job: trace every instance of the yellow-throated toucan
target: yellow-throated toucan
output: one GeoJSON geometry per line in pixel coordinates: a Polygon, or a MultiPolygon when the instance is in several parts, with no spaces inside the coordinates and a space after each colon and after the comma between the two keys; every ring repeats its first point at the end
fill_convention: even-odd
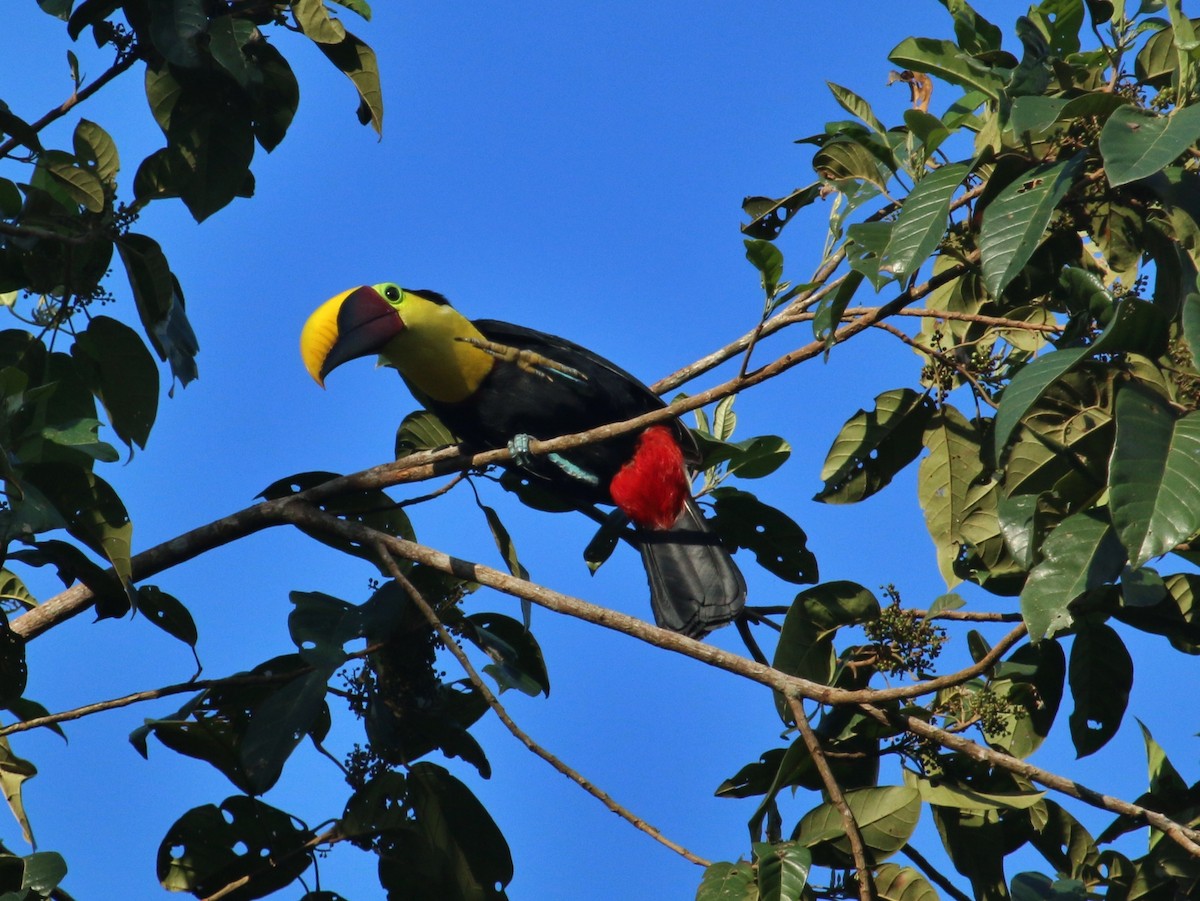
{"type": "Polygon", "coordinates": [[[511,447],[522,471],[547,483],[572,504],[615,504],[637,527],[636,538],[650,582],[652,608],[658,625],[699,637],[736,617],[745,602],[746,585],[734,562],[708,527],[691,494],[687,466],[698,458],[694,438],[678,420],[543,458],[520,453],[527,438],[546,439],[624,420],[662,407],[664,402],[635,377],[587,349],[558,337],[496,320],[467,320],[438,293],[382,284],[355,288],[332,297],[310,316],[301,335],[301,353],[308,371],[320,385],[334,368],[352,359],[375,354],[399,372],[415,397],[471,449],[511,447]]]}

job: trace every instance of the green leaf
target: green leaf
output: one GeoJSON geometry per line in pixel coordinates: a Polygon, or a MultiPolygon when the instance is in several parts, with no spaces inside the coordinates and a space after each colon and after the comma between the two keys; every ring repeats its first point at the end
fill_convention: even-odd
{"type": "Polygon", "coordinates": [[[955,408],[947,405],[933,413],[924,431],[923,443],[929,452],[918,468],[918,496],[929,533],[934,543],[938,567],[948,586],[952,587],[961,580],[954,569],[964,542],[962,526],[970,510],[970,489],[982,473],[983,465],[980,459],[980,437],[976,428],[955,408]]]}
{"type": "Polygon", "coordinates": [[[198,48],[199,39],[207,30],[208,20],[204,10],[204,0],[151,0],[152,14],[149,25],[149,35],[156,48],[169,62],[185,68],[200,66],[202,55],[198,48]]]}
{"type": "Polygon", "coordinates": [[[194,648],[198,640],[198,631],[190,612],[177,598],[152,585],[141,585],[137,590],[137,609],[151,622],[169,635],[194,648]]]}
{"type": "Polygon", "coordinates": [[[142,324],[159,358],[169,362],[173,376],[185,386],[198,376],[195,359],[199,346],[186,315],[181,291],[157,242],[143,234],[127,233],[118,239],[117,248],[124,263],[142,324]]]}
{"type": "Polygon", "coordinates": [[[25,649],[25,639],[12,630],[5,615],[0,612],[0,707],[6,708],[20,700],[27,686],[28,670],[25,649]]]}
{"type": "Polygon", "coordinates": [[[1161,116],[1128,104],[1119,108],[1110,115],[1100,135],[1099,145],[1109,183],[1114,186],[1122,185],[1157,173],[1173,162],[1200,139],[1200,103],[1192,106],[1174,110],[1170,116],[1161,116]]]}
{"type": "Polygon", "coordinates": [[[835,182],[846,180],[863,181],[884,189],[891,173],[881,162],[875,149],[855,137],[847,135],[839,135],[825,141],[814,156],[812,162],[813,169],[821,178],[835,182]]]}
{"type": "Polygon", "coordinates": [[[418,826],[434,848],[441,849],[455,860],[454,880],[467,899],[497,894],[497,888],[505,886],[513,879],[513,865],[507,842],[487,811],[465,785],[439,766],[422,762],[412,766],[408,776],[409,798],[418,826]]]}
{"type": "Polygon", "coordinates": [[[395,458],[400,459],[418,451],[436,449],[457,444],[458,440],[448,428],[434,414],[424,410],[419,410],[405,416],[397,430],[395,442],[395,458]]]}
{"type": "Polygon", "coordinates": [[[118,151],[113,140],[105,130],[95,123],[82,118],[76,126],[73,137],[74,154],[81,160],[90,161],[100,179],[110,186],[115,185],[115,179],[120,167],[118,151]]]}
{"type": "Polygon", "coordinates": [[[130,565],[132,525],[125,508],[119,497],[109,484],[94,474],[66,464],[46,463],[27,469],[27,478],[38,487],[63,517],[72,536],[109,560],[122,584],[128,587],[132,578],[130,565]]]}
{"type": "Polygon", "coordinates": [[[874,114],[868,102],[849,89],[830,81],[825,82],[836,100],[846,111],[862,120],[867,126],[880,135],[887,135],[887,130],[874,114]]]}
{"type": "Polygon", "coordinates": [[[750,493],[727,487],[713,490],[715,516],[712,523],[725,547],[732,552],[742,547],[752,551],[762,567],[785,581],[797,584],[815,582],[818,577],[817,560],[806,545],[807,537],[804,531],[789,517],[781,511],[764,503],[750,493]]]}
{"type": "Polygon", "coordinates": [[[24,782],[37,774],[37,769],[32,763],[17,756],[12,750],[8,738],[0,736],[0,785],[9,806],[20,827],[23,837],[28,844],[33,845],[34,841],[31,827],[23,804],[22,791],[24,782]]]}
{"type": "Polygon", "coordinates": [[[783,255],[774,245],[767,241],[747,238],[744,242],[746,250],[746,258],[761,274],[761,285],[768,299],[773,298],[778,288],[783,273],[783,255]]]}
{"type": "Polygon", "coordinates": [[[797,845],[793,842],[779,842],[775,843],[755,842],[753,847],[758,869],[757,885],[759,901],[799,901],[806,885],[812,861],[812,854],[808,848],[797,845]]]}
{"type": "Polygon", "coordinates": [[[1002,453],[1017,425],[1051,385],[1083,360],[1101,353],[1133,352],[1153,357],[1161,353],[1167,325],[1164,315],[1152,303],[1133,297],[1128,297],[1118,303],[1112,319],[1101,334],[1089,347],[1062,349],[1046,355],[1022,367],[1013,378],[1003,393],[992,431],[992,445],[997,456],[1002,453]]]}
{"type": "Polygon", "coordinates": [[[1200,410],[1178,418],[1163,399],[1132,382],[1118,390],[1116,404],[1116,437],[1109,470],[1109,500],[1113,524],[1135,568],[1172,549],[1200,529],[1200,410]]]}
{"type": "Polygon", "coordinates": [[[1056,872],[1078,879],[1087,878],[1098,871],[1100,859],[1095,840],[1086,828],[1054,801],[1048,800],[1042,805],[1045,812],[1044,823],[1039,826],[1036,819],[1031,820],[1035,828],[1030,838],[1030,842],[1054,868],[1056,872]]]}
{"type": "Polygon", "coordinates": [[[258,80],[258,73],[247,54],[245,48],[259,33],[252,21],[228,15],[213,19],[208,29],[209,41],[208,49],[212,56],[223,69],[231,75],[240,86],[249,89],[258,80]]]}
{"type": "Polygon", "coordinates": [[[926,38],[908,37],[894,48],[889,55],[889,60],[900,67],[936,76],[949,83],[979,92],[991,99],[998,99],[1005,86],[1005,76],[961,50],[950,41],[926,38]]]}
{"type": "Polygon", "coordinates": [[[311,853],[304,848],[314,834],[299,826],[291,815],[253,798],[235,795],[224,800],[219,807],[211,804],[190,809],[171,826],[159,847],[157,857],[157,875],[164,888],[175,892],[190,892],[198,897],[205,897],[239,880],[245,880],[236,894],[242,898],[259,898],[285,888],[311,865],[311,853]],[[263,860],[270,860],[271,866],[263,866],[263,860]]]}
{"type": "Polygon", "coordinates": [[[1117,732],[1126,708],[1133,683],[1133,661],[1118,634],[1109,625],[1088,623],[1078,628],[1071,651],[1068,675],[1075,706],[1069,719],[1071,737],[1079,758],[1090,755],[1105,745],[1117,732]]]}
{"type": "Polygon", "coordinates": [[[1020,177],[1003,189],[984,210],[979,239],[983,277],[988,290],[994,298],[1000,298],[1004,290],[1023,268],[1039,245],[1056,207],[1072,186],[1084,162],[1084,156],[1080,154],[1070,159],[1040,166],[1026,176],[1020,177]]]}
{"type": "Polygon", "coordinates": [[[480,508],[484,513],[494,541],[509,571],[513,576],[525,580],[529,580],[529,573],[519,561],[517,551],[509,533],[494,509],[487,505],[480,504],[480,508]]]}
{"type": "MultiPolygon", "coordinates": [[[[69,19],[74,0],[38,0],[38,4],[42,11],[48,14],[60,19],[65,22],[69,19]]],[[[47,894],[50,892],[45,892],[42,894],[47,894]]]]}
{"type": "Polygon", "coordinates": [[[903,775],[905,785],[917,789],[924,803],[941,807],[951,807],[963,810],[977,811],[990,810],[1026,810],[1040,803],[1047,793],[1043,791],[992,792],[981,791],[968,784],[960,782],[948,777],[939,777],[935,780],[924,778],[905,768],[903,775]]]}
{"type": "Polygon", "coordinates": [[[550,683],[541,648],[531,632],[515,619],[497,613],[478,613],[464,617],[464,622],[472,627],[462,633],[492,658],[493,664],[487,668],[502,690],[515,688],[532,697],[542,693],[549,697],[550,683]]]}
{"type": "MultiPolygon", "coordinates": [[[[919,792],[913,788],[898,786],[882,786],[845,792],[845,799],[859,826],[872,864],[882,861],[905,845],[915,829],[920,816],[922,804],[919,792]]],[[[803,816],[793,833],[794,839],[811,848],[815,865],[840,868],[853,867],[853,860],[840,813],[832,803],[826,802],[803,816]]]]}
{"type": "Polygon", "coordinates": [[[862,271],[852,270],[845,275],[842,282],[832,296],[826,296],[818,304],[814,312],[812,327],[815,338],[824,341],[827,347],[832,347],[843,314],[864,278],[862,271]]]}
{"type": "Polygon", "coordinates": [[[970,164],[960,163],[942,167],[927,174],[916,184],[906,199],[891,235],[885,256],[890,263],[894,276],[903,281],[917,271],[923,262],[933,253],[946,230],[948,213],[952,197],[970,170],[970,164]]]}
{"type": "Polygon", "coordinates": [[[81,452],[101,462],[117,462],[121,457],[114,447],[98,439],[99,419],[83,418],[66,423],[61,426],[47,426],[42,429],[40,435],[46,441],[81,452]]]}
{"type": "Polygon", "coordinates": [[[351,79],[361,99],[360,121],[371,124],[377,133],[382,134],[383,102],[376,56],[371,48],[352,34],[348,33],[339,43],[318,43],[318,47],[337,68],[351,79]]]}
{"type": "Polygon", "coordinates": [[[22,889],[29,890],[48,898],[53,897],[58,886],[67,873],[67,866],[61,855],[55,852],[34,852],[24,858],[24,871],[21,884],[22,889]]]}
{"type": "Polygon", "coordinates": [[[337,661],[287,682],[269,695],[263,702],[256,706],[240,743],[239,751],[242,768],[255,794],[266,792],[277,782],[288,758],[306,734],[312,731],[325,710],[325,697],[328,680],[341,661],[337,661]]]}
{"type": "Polygon", "coordinates": [[[323,0],[291,0],[293,13],[303,33],[315,42],[322,44],[336,44],[345,39],[346,31],[344,27],[338,20],[331,18],[323,0]]]}
{"type": "MultiPolygon", "coordinates": [[[[785,617],[772,665],[780,671],[818,683],[831,684],[836,660],[833,638],[837,630],[842,627],[862,624],[878,617],[880,613],[879,603],[873,594],[861,585],[846,581],[836,581],[817,585],[798,594],[785,617]]],[[[790,722],[791,714],[785,705],[781,705],[781,715],[790,722]]]]}
{"type": "Polygon", "coordinates": [[[19,576],[7,569],[0,569],[0,601],[6,609],[12,609],[15,604],[6,602],[14,602],[25,608],[30,609],[38,605],[36,598],[31,594],[19,576]]]}
{"type": "Polygon", "coordinates": [[[920,873],[912,867],[898,865],[893,863],[882,864],[875,872],[874,879],[876,894],[880,901],[939,901],[939,895],[920,873]]]}
{"type": "Polygon", "coordinates": [[[759,893],[754,867],[748,862],[743,861],[736,863],[722,862],[714,863],[706,868],[696,895],[696,901],[759,901],[759,893]]]}
{"type": "Polygon", "coordinates": [[[769,241],[778,237],[784,226],[791,222],[797,212],[820,197],[822,187],[821,183],[817,182],[795,191],[785,197],[778,199],[756,196],[747,197],[743,200],[742,209],[752,220],[741,227],[742,232],[750,237],[769,241]]]}
{"type": "Polygon", "coordinates": [[[72,354],[87,379],[90,388],[104,406],[113,429],[128,446],[135,444],[144,449],[156,417],[159,391],[158,368],[140,337],[125,324],[106,316],[93,316],[85,331],[77,334],[72,354]]]}
{"type": "Polygon", "coordinates": [[[53,180],[74,202],[95,213],[101,212],[105,206],[105,192],[97,173],[79,167],[72,155],[59,151],[47,151],[39,157],[38,167],[46,172],[53,180]]]}
{"type": "MultiPolygon", "coordinates": [[[[1040,747],[1050,732],[1062,700],[1067,672],[1066,658],[1058,639],[1047,639],[1038,644],[1024,644],[1007,659],[997,666],[987,686],[997,703],[1000,716],[983,730],[989,744],[1018,758],[1025,759],[1040,747]]],[[[1042,806],[1053,809],[1053,801],[1045,800],[1042,806]]]]}
{"type": "Polygon", "coordinates": [[[908,388],[885,391],[876,397],[874,409],[869,412],[861,409],[845,423],[828,453],[820,475],[826,486],[813,499],[826,503],[853,503],[865,499],[889,484],[893,476],[915,459],[920,452],[922,435],[934,412],[934,407],[927,397],[908,388]]]}
{"type": "Polygon", "coordinates": [[[1126,562],[1125,553],[1107,517],[1094,511],[1084,511],[1070,516],[1059,524],[1043,543],[1042,550],[1043,559],[1031,572],[1021,593],[1021,611],[1032,640],[1036,641],[1068,628],[1072,623],[1069,604],[1086,591],[1115,581],[1126,562]]]}
{"type": "Polygon", "coordinates": [[[250,58],[256,74],[251,80],[247,88],[253,120],[253,132],[260,145],[269,152],[281,143],[291,125],[299,103],[299,87],[292,68],[280,52],[272,45],[264,41],[255,41],[243,49],[250,58]]]}

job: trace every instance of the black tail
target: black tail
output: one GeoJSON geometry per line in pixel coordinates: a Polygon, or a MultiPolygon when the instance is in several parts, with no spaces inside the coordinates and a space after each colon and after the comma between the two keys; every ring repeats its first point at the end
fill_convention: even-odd
{"type": "Polygon", "coordinates": [[[695,638],[701,638],[712,630],[733,620],[743,608],[746,596],[746,586],[743,576],[716,535],[711,532],[701,510],[690,497],[672,528],[663,532],[641,532],[639,544],[650,587],[652,608],[657,625],[695,638]]]}

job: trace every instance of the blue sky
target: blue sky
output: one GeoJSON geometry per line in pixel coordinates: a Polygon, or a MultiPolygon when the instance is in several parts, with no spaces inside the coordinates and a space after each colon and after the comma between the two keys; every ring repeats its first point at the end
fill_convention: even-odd
{"type": "MultiPolygon", "coordinates": [[[[147,450],[105,471],[131,510],[135,548],[144,548],[247,505],[272,480],[305,470],[355,471],[389,459],[396,423],[416,406],[395,376],[362,362],[339,369],[322,392],[305,375],[296,348],[300,327],[314,305],[346,287],[388,280],[444,292],[468,315],[512,320],[585,343],[651,382],[746,332],[757,318],[762,297],[738,230],[743,195],[781,195],[812,180],[809,148],[792,143],[844,115],[823,84],[834,80],[868,98],[886,123],[899,121],[908,89],[887,86],[887,52],[907,34],[950,35],[950,19],[934,0],[923,0],[886,22],[881,3],[847,2],[826,8],[801,3],[377,4],[373,23],[342,19],[380,54],[386,108],[383,140],[356,124],[352,86],[298,35],[275,39],[299,76],[303,101],[290,135],[274,153],[256,158],[257,194],[197,226],[179,203],[158,203],[146,211],[138,228],[159,239],[183,285],[201,347],[199,380],[163,403],[147,450]]],[[[509,711],[533,737],[665,833],[706,858],[733,859],[749,853],[745,823],[755,804],[713,798],[718,783],[784,740],[766,690],[585,624],[535,610],[534,627],[550,666],[550,699],[505,695],[509,711]]],[[[770,431],[787,437],[796,452],[781,472],[748,487],[805,527],[825,580],[852,579],[873,589],[894,582],[908,603],[921,608],[944,590],[915,500],[914,471],[862,506],[834,509],[813,503],[821,461],[842,422],[882,390],[915,383],[920,362],[892,337],[868,335],[738,400],[739,438],[770,431]]],[[[129,730],[178,706],[168,699],[71,724],[67,746],[51,734],[17,736],[13,747],[41,769],[24,794],[41,849],[63,851],[72,870],[65,886],[82,897],[155,897],[154,855],[162,834],[183,811],[236,792],[217,772],[153,744],[147,763],[125,741],[129,730]]],[[[490,782],[452,765],[491,811],[512,845],[517,871],[512,899],[691,898],[701,872],[622,822],[540,762],[489,717],[476,730],[494,765],[490,782]]],[[[198,621],[206,677],[231,673],[288,650],[289,590],[318,590],[360,602],[373,569],[280,529],[221,549],[152,580],[187,603],[198,621]]],[[[93,624],[84,615],[32,643],[29,695],[56,710],[185,679],[194,671],[189,651],[139,619],[93,624]]],[[[493,488],[484,499],[499,509],[533,578],[559,590],[646,617],[646,585],[635,554],[619,554],[592,578],[580,558],[593,526],[581,518],[536,513],[493,488]]],[[[26,0],[0,33],[0,49],[12,70],[42,73],[4,86],[3,100],[29,120],[61,101],[69,89],[65,29],[26,0]]],[[[1195,677],[1196,665],[1126,631],[1138,668],[1133,705],[1185,775],[1192,779],[1195,723],[1161,687],[1195,677]],[[1155,671],[1155,656],[1171,658],[1172,672],[1155,671]]],[[[1066,734],[1067,700],[1055,735],[1033,762],[1132,800],[1146,787],[1143,742],[1131,717],[1104,752],[1077,764],[1066,734]]],[[[115,135],[126,193],[139,160],[161,143],[135,75],[130,74],[80,109],[115,135]]],[[[340,813],[346,790],[335,767],[303,746],[266,800],[316,824],[340,813]]],[[[413,512],[419,538],[460,557],[501,565],[482,517],[462,491],[413,512]]],[[[321,864],[322,884],[354,901],[381,896],[370,856],[340,848],[321,864]]],[[[819,204],[784,233],[788,278],[802,282],[820,261],[827,210],[819,204]]],[[[796,591],[745,561],[753,604],[785,603],[796,591]]],[[[761,347],[761,361],[809,339],[802,327],[761,347]]],[[[481,591],[470,605],[519,616],[516,601],[481,591]]],[[[94,77],[107,63],[86,38],[73,48],[94,77]]],[[[1013,4],[978,3],[979,9],[1010,32],[1013,4]]],[[[918,847],[938,860],[938,843],[927,817],[918,847]]],[[[789,826],[817,800],[803,795],[786,805],[789,826]]],[[[1015,601],[970,594],[978,609],[1011,609],[1015,601]]],[[[20,850],[19,831],[0,817],[0,840],[20,850]]],[[[709,640],[739,651],[737,635],[726,629],[709,640]]],[[[120,272],[111,283],[129,315],[128,289],[120,272]]],[[[932,106],[942,110],[957,92],[940,85],[932,106]]],[[[70,146],[66,126],[51,130],[48,145],[70,146]]],[[[335,731],[330,746],[343,751],[357,735],[335,731]]],[[[1096,831],[1109,820],[1071,809],[1096,831]]],[[[688,387],[699,391],[723,378],[716,372],[688,387]]],[[[947,654],[965,660],[961,639],[947,654]]]]}

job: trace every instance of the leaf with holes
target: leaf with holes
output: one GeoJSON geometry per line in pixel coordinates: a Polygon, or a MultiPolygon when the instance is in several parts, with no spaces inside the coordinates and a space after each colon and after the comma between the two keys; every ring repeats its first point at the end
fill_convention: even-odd
{"type": "Polygon", "coordinates": [[[242,882],[237,895],[241,898],[259,898],[285,888],[310,866],[311,857],[304,847],[314,837],[312,832],[298,826],[290,814],[250,797],[232,795],[218,806],[210,804],[190,809],[170,827],[159,847],[157,857],[157,876],[167,891],[190,892],[198,897],[206,897],[236,882],[242,882]]]}
{"type": "Polygon", "coordinates": [[[907,388],[885,391],[875,398],[875,407],[869,412],[860,409],[844,424],[828,453],[820,474],[825,486],[813,499],[827,503],[854,503],[872,495],[890,483],[892,477],[917,457],[921,449],[922,436],[935,411],[927,396],[907,388]]]}
{"type": "Polygon", "coordinates": [[[723,486],[713,491],[715,515],[712,524],[726,548],[732,552],[741,547],[752,551],[761,567],[793,585],[815,582],[819,577],[816,557],[807,547],[807,535],[786,513],[760,501],[754,494],[723,486]]]}
{"type": "Polygon", "coordinates": [[[198,631],[190,612],[177,598],[152,585],[142,585],[137,590],[137,609],[152,623],[170,635],[194,648],[198,640],[198,631]]]}
{"type": "Polygon", "coordinates": [[[1116,733],[1125,712],[1133,682],[1133,661],[1119,636],[1110,626],[1103,624],[1084,624],[1079,627],[1071,650],[1068,677],[1075,706],[1069,718],[1070,732],[1078,757],[1088,756],[1103,747],[1116,733]]]}
{"type": "Polygon", "coordinates": [[[759,901],[760,897],[754,868],[750,862],[741,861],[736,863],[724,862],[713,863],[706,868],[700,885],[696,894],[696,901],[759,901]]]}
{"type": "Polygon", "coordinates": [[[1157,173],[1173,162],[1200,139],[1200,103],[1172,111],[1170,115],[1164,116],[1130,105],[1122,105],[1110,115],[1101,132],[1099,146],[1109,183],[1116,187],[1157,173]]]}

